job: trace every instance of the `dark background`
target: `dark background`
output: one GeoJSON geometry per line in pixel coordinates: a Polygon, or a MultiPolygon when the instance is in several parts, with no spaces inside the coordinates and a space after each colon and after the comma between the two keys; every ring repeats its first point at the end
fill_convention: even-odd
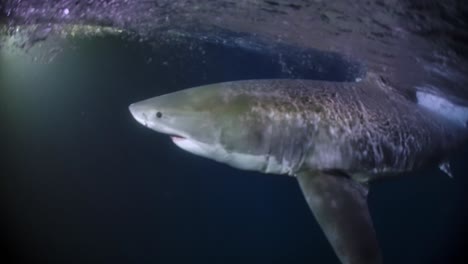
{"type": "MultiPolygon", "coordinates": [[[[3,244],[3,263],[339,263],[308,208],[294,178],[241,171],[185,152],[177,148],[167,137],[145,128],[132,119],[127,107],[130,103],[172,91],[208,83],[249,78],[304,77],[318,79],[345,79],[340,71],[309,72],[296,75],[283,72],[275,59],[257,52],[206,44],[201,52],[194,52],[182,45],[164,45],[154,49],[142,43],[131,43],[118,38],[99,38],[92,40],[75,40],[74,48],[66,49],[50,64],[35,62],[20,55],[2,54],[0,58],[1,178],[0,207],[1,217],[0,236],[3,244]]],[[[378,183],[372,185],[369,202],[386,263],[462,263],[467,235],[466,153],[463,149],[452,157],[454,180],[433,169],[378,183]]]]}

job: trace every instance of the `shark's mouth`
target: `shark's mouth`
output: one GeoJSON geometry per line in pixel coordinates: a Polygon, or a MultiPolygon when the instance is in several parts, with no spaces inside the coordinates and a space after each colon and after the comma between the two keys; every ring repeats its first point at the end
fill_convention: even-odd
{"type": "Polygon", "coordinates": [[[173,141],[181,140],[186,139],[185,137],[173,134],[168,135],[170,136],[173,141]]]}

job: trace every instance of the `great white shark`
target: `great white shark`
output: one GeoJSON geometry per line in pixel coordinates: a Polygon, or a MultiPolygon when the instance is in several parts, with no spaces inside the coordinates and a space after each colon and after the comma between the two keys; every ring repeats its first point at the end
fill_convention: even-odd
{"type": "Polygon", "coordinates": [[[412,99],[395,92],[377,77],[370,74],[365,80],[351,83],[285,79],[269,80],[248,80],[212,84],[183,90],[134,103],[129,106],[132,115],[138,122],[155,131],[169,135],[177,146],[189,152],[241,169],[273,174],[282,174],[296,177],[306,201],[342,264],[375,264],[383,262],[366,200],[370,182],[380,179],[436,165],[450,176],[450,169],[447,162],[449,154],[467,139],[468,110],[434,94],[418,91],[412,99]]]}

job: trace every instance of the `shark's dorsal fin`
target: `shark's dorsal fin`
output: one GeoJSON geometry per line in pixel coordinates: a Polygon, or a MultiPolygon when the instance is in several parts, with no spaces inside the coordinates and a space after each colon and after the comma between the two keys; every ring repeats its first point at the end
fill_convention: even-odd
{"type": "Polygon", "coordinates": [[[342,263],[347,264],[378,264],[382,263],[380,251],[366,201],[367,193],[367,187],[364,186],[348,177],[334,175],[322,173],[306,173],[297,174],[298,181],[307,202],[315,217],[342,263]]]}
{"type": "Polygon", "coordinates": [[[439,164],[439,169],[446,174],[451,178],[453,178],[453,175],[451,171],[450,163],[447,161],[443,162],[439,164]]]}

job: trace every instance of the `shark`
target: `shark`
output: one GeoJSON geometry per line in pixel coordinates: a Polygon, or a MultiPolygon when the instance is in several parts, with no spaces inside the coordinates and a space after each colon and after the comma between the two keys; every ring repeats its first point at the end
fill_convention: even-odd
{"type": "MultiPolygon", "coordinates": [[[[54,45],[64,46],[62,37],[114,35],[151,43],[157,47],[163,43],[176,43],[178,49],[184,46],[194,54],[206,51],[197,44],[199,40],[276,55],[284,73],[289,72],[291,77],[307,78],[303,72],[316,71],[337,73],[336,63],[329,64],[334,54],[319,55],[309,50],[332,51],[365,63],[369,71],[384,76],[394,87],[373,77],[357,82],[331,82],[304,80],[248,80],[207,85],[160,96],[130,105],[130,111],[137,121],[149,128],[170,136],[177,146],[192,153],[241,169],[296,177],[308,204],[342,263],[381,263],[381,256],[366,201],[370,183],[437,164],[448,176],[452,175],[448,158],[455,148],[466,141],[467,99],[467,64],[463,30],[466,20],[462,19],[467,9],[466,1],[425,1],[424,5],[407,1],[305,1],[292,4],[287,1],[267,1],[245,0],[240,4],[224,0],[213,1],[199,0],[196,5],[187,0],[113,1],[38,0],[34,1],[0,0],[0,49],[6,50],[17,46],[26,51],[37,43],[49,41],[51,58],[56,54],[54,45]],[[276,43],[294,43],[307,49],[298,52],[297,47],[283,46],[276,43]],[[185,40],[181,47],[176,41],[185,40]],[[454,97],[461,100],[454,104],[454,97]]],[[[346,69],[345,75],[362,74],[343,59],[338,69],[346,69]]]]}
{"type": "Polygon", "coordinates": [[[131,104],[129,109],[134,118],[145,127],[170,136],[175,145],[188,152],[240,169],[272,174],[288,175],[296,178],[308,205],[341,263],[346,264],[376,264],[384,262],[367,203],[367,197],[370,185],[373,181],[394,177],[403,173],[439,165],[441,170],[451,175],[448,156],[467,139],[468,108],[453,103],[439,95],[419,90],[411,97],[405,96],[393,90],[376,76],[370,74],[364,80],[353,82],[337,82],[291,79],[244,80],[210,84],[178,91],[158,96],[131,104]]]}

